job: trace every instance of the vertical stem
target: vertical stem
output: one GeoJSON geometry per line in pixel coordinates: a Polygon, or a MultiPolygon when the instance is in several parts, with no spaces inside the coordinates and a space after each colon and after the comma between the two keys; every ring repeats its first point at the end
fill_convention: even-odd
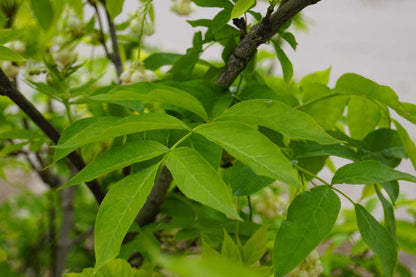
{"type": "Polygon", "coordinates": [[[119,47],[115,28],[114,24],[106,8],[105,11],[109,27],[110,35],[112,43],[113,49],[112,60],[116,68],[118,78],[119,77],[123,71],[123,67],[120,55],[119,47]]]}

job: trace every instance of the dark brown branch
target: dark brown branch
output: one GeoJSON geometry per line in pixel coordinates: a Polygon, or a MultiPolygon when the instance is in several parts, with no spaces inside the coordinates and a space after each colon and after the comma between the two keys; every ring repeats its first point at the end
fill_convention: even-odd
{"type": "Polygon", "coordinates": [[[99,39],[98,39],[103,46],[106,56],[111,60],[113,60],[112,56],[107,47],[105,40],[104,29],[102,21],[97,5],[96,5],[94,1],[91,5],[92,5],[95,11],[97,20],[98,20],[99,26],[99,39]]]}
{"type": "Polygon", "coordinates": [[[244,69],[260,45],[266,42],[276,34],[283,25],[297,14],[303,9],[308,6],[318,2],[321,0],[289,0],[281,4],[277,10],[268,19],[267,17],[259,23],[253,26],[244,37],[234,51],[227,62],[225,70],[220,74],[216,80],[216,83],[228,87],[232,84],[237,77],[244,69]]]}
{"type": "Polygon", "coordinates": [[[158,179],[154,185],[151,192],[146,201],[144,205],[138,214],[136,218],[136,222],[141,226],[143,226],[154,221],[155,217],[158,212],[159,207],[163,202],[165,198],[166,193],[172,180],[172,176],[168,169],[164,165],[158,179]]]}
{"type": "MultiPolygon", "coordinates": [[[[56,129],[21,92],[16,89],[1,69],[0,70],[0,95],[5,96],[11,99],[41,130],[56,144],[60,137],[60,133],[56,129]]],[[[99,183],[95,180],[91,181],[86,184],[94,195],[98,203],[101,203],[104,197],[104,193],[101,189],[99,183]]],[[[80,170],[85,167],[85,163],[81,157],[76,152],[72,152],[67,158],[72,165],[78,170],[80,170]]]]}

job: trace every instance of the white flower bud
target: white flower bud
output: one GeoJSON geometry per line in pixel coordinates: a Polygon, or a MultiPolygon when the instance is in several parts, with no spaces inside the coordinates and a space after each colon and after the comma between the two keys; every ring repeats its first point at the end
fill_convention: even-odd
{"type": "Polygon", "coordinates": [[[191,14],[192,11],[193,13],[193,9],[189,0],[181,0],[180,4],[176,2],[170,7],[171,11],[175,12],[177,14],[183,16],[187,16],[191,14]]]}
{"type": "Polygon", "coordinates": [[[76,58],[76,54],[72,51],[67,48],[66,48],[54,53],[53,56],[56,62],[60,64],[61,66],[65,66],[71,62],[76,58]]]}
{"type": "Polygon", "coordinates": [[[19,71],[18,67],[14,66],[11,61],[4,61],[1,65],[1,67],[5,74],[9,79],[14,79],[12,78],[16,77],[19,72],[19,71]]]}
{"type": "Polygon", "coordinates": [[[17,41],[13,41],[5,45],[8,47],[12,50],[16,52],[17,53],[21,54],[26,51],[26,47],[25,43],[19,40],[15,40],[17,41]]]}
{"type": "Polygon", "coordinates": [[[142,21],[137,17],[133,18],[130,22],[129,29],[130,27],[131,32],[138,34],[140,34],[142,27],[142,21]]]}
{"type": "Polygon", "coordinates": [[[133,72],[130,79],[131,83],[135,83],[145,81],[145,75],[138,71],[134,71],[136,72],[133,72]]]}
{"type": "Polygon", "coordinates": [[[307,271],[305,270],[301,270],[300,272],[299,270],[298,277],[310,277],[307,271]]]}
{"type": "Polygon", "coordinates": [[[131,73],[128,69],[127,71],[123,71],[121,75],[120,74],[120,79],[122,82],[122,84],[126,84],[130,83],[131,73]]]}
{"type": "Polygon", "coordinates": [[[150,82],[154,81],[158,79],[157,75],[152,71],[148,70],[146,70],[144,74],[145,80],[149,82],[150,82]]]}

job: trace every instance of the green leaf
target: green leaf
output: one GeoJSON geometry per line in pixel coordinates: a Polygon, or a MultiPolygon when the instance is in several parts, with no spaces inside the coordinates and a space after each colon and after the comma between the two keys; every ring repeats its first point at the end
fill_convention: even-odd
{"type": "Polygon", "coordinates": [[[97,117],[82,119],[75,122],[67,128],[64,131],[56,147],[54,162],[55,162],[63,158],[74,150],[86,144],[125,135],[140,132],[153,130],[170,129],[188,130],[189,128],[183,122],[176,118],[165,114],[151,113],[146,114],[134,115],[126,117],[97,117]]]}
{"type": "Polygon", "coordinates": [[[359,160],[359,156],[355,151],[350,148],[338,144],[330,145],[321,145],[315,142],[304,142],[300,141],[295,143],[294,142],[293,152],[296,159],[309,157],[326,156],[335,156],[357,161],[359,160]]]}
{"type": "Polygon", "coordinates": [[[318,124],[325,130],[329,130],[335,127],[335,125],[342,117],[347,103],[348,103],[349,96],[329,96],[334,95],[326,85],[311,81],[302,85],[303,101],[302,110],[311,115],[318,124]]]}
{"type": "Polygon", "coordinates": [[[20,129],[14,129],[12,130],[7,131],[3,132],[0,132],[0,139],[40,139],[44,138],[43,136],[36,132],[30,130],[20,129]]]}
{"type": "Polygon", "coordinates": [[[239,218],[233,204],[230,190],[214,169],[198,152],[191,148],[182,147],[172,150],[169,154],[166,161],[166,165],[171,172],[176,183],[180,190],[188,197],[222,212],[233,218],[239,218]]]}
{"type": "Polygon", "coordinates": [[[268,235],[268,225],[264,225],[258,229],[250,238],[246,243],[243,250],[244,263],[248,265],[251,265],[255,263],[262,258],[266,251],[267,251],[268,235]]]}
{"type": "Polygon", "coordinates": [[[80,273],[69,273],[63,274],[63,277],[104,277],[99,273],[95,274],[95,272],[93,268],[86,268],[80,273]]]}
{"type": "Polygon", "coordinates": [[[238,264],[242,264],[242,260],[240,250],[238,246],[234,241],[229,235],[225,229],[224,231],[224,239],[222,245],[221,252],[221,256],[225,258],[238,264]]]}
{"type": "Polygon", "coordinates": [[[125,260],[121,259],[115,259],[109,262],[98,271],[98,276],[96,274],[96,277],[101,277],[99,276],[106,277],[112,277],[116,276],[121,277],[133,277],[138,276],[135,274],[136,270],[125,260]]]}
{"type": "Polygon", "coordinates": [[[307,257],[310,252],[315,249],[331,230],[336,221],[340,208],[340,198],[333,192],[329,186],[320,186],[312,189],[308,192],[304,192],[298,195],[289,206],[287,214],[287,219],[283,221],[276,237],[273,256],[273,263],[276,277],[284,276],[288,273],[307,257]]]}
{"type": "Polygon", "coordinates": [[[291,46],[293,50],[296,50],[298,44],[295,37],[292,33],[288,32],[285,32],[280,34],[280,36],[291,46]]]}
{"type": "Polygon", "coordinates": [[[233,6],[229,0],[192,0],[197,6],[204,7],[215,7],[222,8],[231,7],[233,6]]]}
{"type": "Polygon", "coordinates": [[[6,61],[25,61],[25,58],[13,51],[6,47],[2,46],[0,46],[0,62],[1,60],[6,61]]]}
{"type": "Polygon", "coordinates": [[[332,184],[370,184],[393,181],[394,180],[404,180],[414,182],[416,182],[416,177],[412,175],[395,170],[390,167],[383,164],[378,161],[374,160],[366,160],[345,165],[338,169],[334,175],[332,179],[332,184]]]}
{"type": "Polygon", "coordinates": [[[95,243],[95,251],[96,263],[95,268],[98,269],[110,260],[118,255],[123,240],[136,216],[144,204],[151,191],[160,164],[159,163],[150,167],[128,176],[124,178],[115,184],[106,195],[100,206],[96,219],[94,235],[95,243]]]}
{"type": "Polygon", "coordinates": [[[48,0],[30,0],[31,4],[32,10],[40,25],[44,30],[48,30],[52,25],[52,23],[54,19],[54,12],[53,7],[50,1],[48,0]]]}
{"type": "Polygon", "coordinates": [[[173,105],[193,112],[202,118],[207,120],[207,114],[201,103],[190,94],[180,89],[159,84],[144,82],[140,82],[131,85],[119,86],[111,90],[107,93],[91,97],[92,99],[105,102],[124,101],[150,101],[173,105]]]}
{"type": "Polygon", "coordinates": [[[375,184],[375,189],[378,197],[381,203],[382,203],[384,215],[384,221],[386,229],[388,230],[394,241],[397,246],[396,227],[395,220],[394,209],[392,205],[384,196],[381,192],[379,188],[375,184]]]}
{"type": "Polygon", "coordinates": [[[145,59],[143,61],[144,67],[150,70],[156,70],[162,66],[167,65],[171,65],[175,63],[182,55],[174,53],[168,53],[158,52],[152,54],[145,59]]]}
{"type": "Polygon", "coordinates": [[[216,15],[212,21],[211,26],[211,28],[214,33],[221,29],[222,28],[227,24],[231,17],[231,13],[232,9],[230,8],[225,8],[216,15]]]}
{"type": "Polygon", "coordinates": [[[95,160],[90,163],[77,174],[68,181],[68,182],[59,188],[62,188],[85,182],[87,182],[112,171],[125,167],[129,165],[154,158],[167,152],[168,148],[161,144],[154,141],[139,140],[137,141],[127,142],[126,144],[114,147],[98,156],[95,160]]]}
{"type": "Polygon", "coordinates": [[[282,153],[277,145],[274,144],[262,134],[256,130],[251,128],[246,125],[236,122],[220,121],[201,125],[195,128],[194,132],[201,134],[210,140],[226,149],[233,156],[252,168],[256,174],[276,179],[298,188],[302,188],[298,181],[289,161],[282,153]]]}
{"type": "Polygon", "coordinates": [[[324,85],[327,85],[329,81],[331,71],[331,67],[329,67],[329,68],[325,70],[312,73],[307,75],[302,78],[299,85],[301,86],[299,87],[303,87],[306,85],[316,83],[324,85]]]}
{"type": "Polygon", "coordinates": [[[122,12],[123,4],[124,4],[124,0],[106,0],[105,4],[106,6],[106,8],[112,19],[113,19],[122,12]]]}
{"type": "Polygon", "coordinates": [[[1,29],[0,32],[0,45],[4,44],[10,41],[12,41],[18,39],[21,35],[22,34],[21,30],[7,29],[1,29]]]}
{"type": "Polygon", "coordinates": [[[356,74],[349,73],[341,76],[338,80],[335,87],[335,92],[341,93],[349,95],[357,95],[364,96],[371,99],[378,101],[380,103],[393,109],[400,115],[415,124],[416,124],[416,117],[415,115],[406,103],[400,103],[397,94],[389,87],[380,85],[372,81],[361,76],[356,74]]]}
{"type": "Polygon", "coordinates": [[[293,76],[293,66],[291,62],[285,53],[282,49],[278,42],[274,40],[272,40],[273,45],[277,56],[281,65],[283,73],[284,80],[288,83],[290,82],[293,76]]]}
{"type": "Polygon", "coordinates": [[[397,229],[397,239],[401,250],[405,251],[415,256],[416,256],[416,238],[415,227],[416,227],[414,223],[402,220],[398,220],[396,221],[397,229]]]}
{"type": "Polygon", "coordinates": [[[268,177],[256,175],[251,168],[238,160],[234,164],[231,169],[231,174],[229,183],[233,191],[233,195],[240,196],[249,195],[256,192],[266,186],[274,182],[274,180],[268,177]]]}
{"type": "Polygon", "coordinates": [[[415,143],[411,140],[407,132],[400,123],[393,119],[393,122],[396,128],[402,142],[406,150],[406,152],[411,161],[414,168],[416,169],[416,147],[415,143]]]}
{"type": "Polygon", "coordinates": [[[255,99],[241,102],[233,106],[224,112],[217,120],[229,120],[236,121],[263,126],[281,133],[286,136],[293,139],[302,139],[315,141],[321,144],[334,144],[342,142],[327,134],[309,115],[279,101],[263,99],[255,99]]]}
{"type": "Polygon", "coordinates": [[[367,99],[363,97],[351,96],[348,104],[347,123],[350,133],[351,138],[360,139],[364,138],[367,134],[374,130],[378,124],[381,118],[381,110],[379,106],[372,101],[367,99]]]}
{"type": "Polygon", "coordinates": [[[393,204],[394,203],[395,203],[399,195],[400,191],[400,187],[398,181],[394,180],[395,181],[381,182],[380,184],[387,193],[389,196],[393,204]]]}
{"type": "Polygon", "coordinates": [[[231,17],[232,18],[238,18],[244,14],[245,12],[249,10],[252,5],[256,3],[255,0],[238,0],[235,4],[232,10],[231,17]]]}
{"type": "Polygon", "coordinates": [[[394,271],[397,261],[397,251],[395,243],[392,237],[388,231],[381,225],[377,221],[365,208],[358,204],[355,204],[355,211],[359,230],[363,239],[370,248],[381,260],[382,264],[384,268],[384,276],[387,277],[393,276],[394,271]]]}
{"type": "Polygon", "coordinates": [[[216,257],[209,256],[202,259],[195,258],[189,257],[171,257],[165,256],[160,259],[160,263],[163,267],[172,272],[178,275],[173,276],[192,277],[200,276],[203,277],[228,277],[232,276],[245,277],[259,277],[264,275],[259,274],[252,268],[242,266],[235,263],[226,259],[219,259],[216,257]]]}

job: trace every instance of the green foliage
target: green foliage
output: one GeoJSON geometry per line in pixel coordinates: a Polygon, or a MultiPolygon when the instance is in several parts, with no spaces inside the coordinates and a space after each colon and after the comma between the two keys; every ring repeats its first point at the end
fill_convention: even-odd
{"type": "MultiPolygon", "coordinates": [[[[153,35],[155,12],[152,0],[141,0],[139,7],[126,18],[120,17],[125,1],[0,1],[0,23],[8,28],[0,29],[0,65],[6,76],[30,96],[34,107],[0,96],[0,177],[5,179],[19,168],[31,171],[47,185],[45,192],[32,193],[26,190],[0,204],[0,276],[45,276],[50,273],[62,275],[64,268],[57,269],[59,263],[64,265],[67,277],[85,276],[228,276],[358,276],[363,270],[377,276],[410,276],[407,268],[398,261],[398,249],[415,256],[416,238],[415,232],[416,202],[399,193],[401,180],[416,182],[416,176],[394,169],[408,157],[416,169],[416,147],[400,120],[405,119],[416,125],[416,104],[401,102],[392,89],[353,73],[344,74],[338,79],[334,88],[328,86],[331,68],[296,79],[284,45],[297,50],[296,27],[303,24],[301,17],[296,16],[284,24],[271,40],[274,50],[257,49],[230,87],[222,86],[216,78],[239,57],[234,51],[239,43],[250,39],[249,33],[268,11],[254,11],[255,0],[176,0],[171,7],[172,12],[185,16],[193,11],[191,2],[200,8],[217,8],[211,19],[195,19],[187,22],[196,29],[190,47],[182,53],[163,52],[148,45],[145,36],[153,35]],[[354,202],[339,184],[362,185],[362,199],[354,202]],[[82,47],[103,48],[106,55],[77,56],[74,51],[82,47]],[[205,59],[204,53],[212,44],[222,49],[217,58],[205,59]],[[383,208],[384,226],[372,216],[378,204],[383,208]],[[284,76],[276,76],[268,62],[280,62],[284,76]],[[406,210],[409,220],[396,220],[395,208],[406,210]],[[355,205],[353,210],[341,205],[339,194],[355,205]],[[45,118],[61,135],[48,124],[39,124],[43,119],[35,108],[40,106],[45,118]],[[87,6],[96,13],[91,18],[83,18],[87,6]],[[109,23],[99,15],[109,13],[109,23]],[[22,77],[30,86],[19,86],[22,77]],[[341,165],[334,157],[348,160],[341,165]],[[113,67],[123,70],[117,77],[113,67]],[[339,252],[350,244],[351,251],[339,252]],[[13,107],[18,103],[21,111],[13,107]]],[[[278,5],[291,5],[286,1],[269,1],[271,9],[278,5]]]]}

